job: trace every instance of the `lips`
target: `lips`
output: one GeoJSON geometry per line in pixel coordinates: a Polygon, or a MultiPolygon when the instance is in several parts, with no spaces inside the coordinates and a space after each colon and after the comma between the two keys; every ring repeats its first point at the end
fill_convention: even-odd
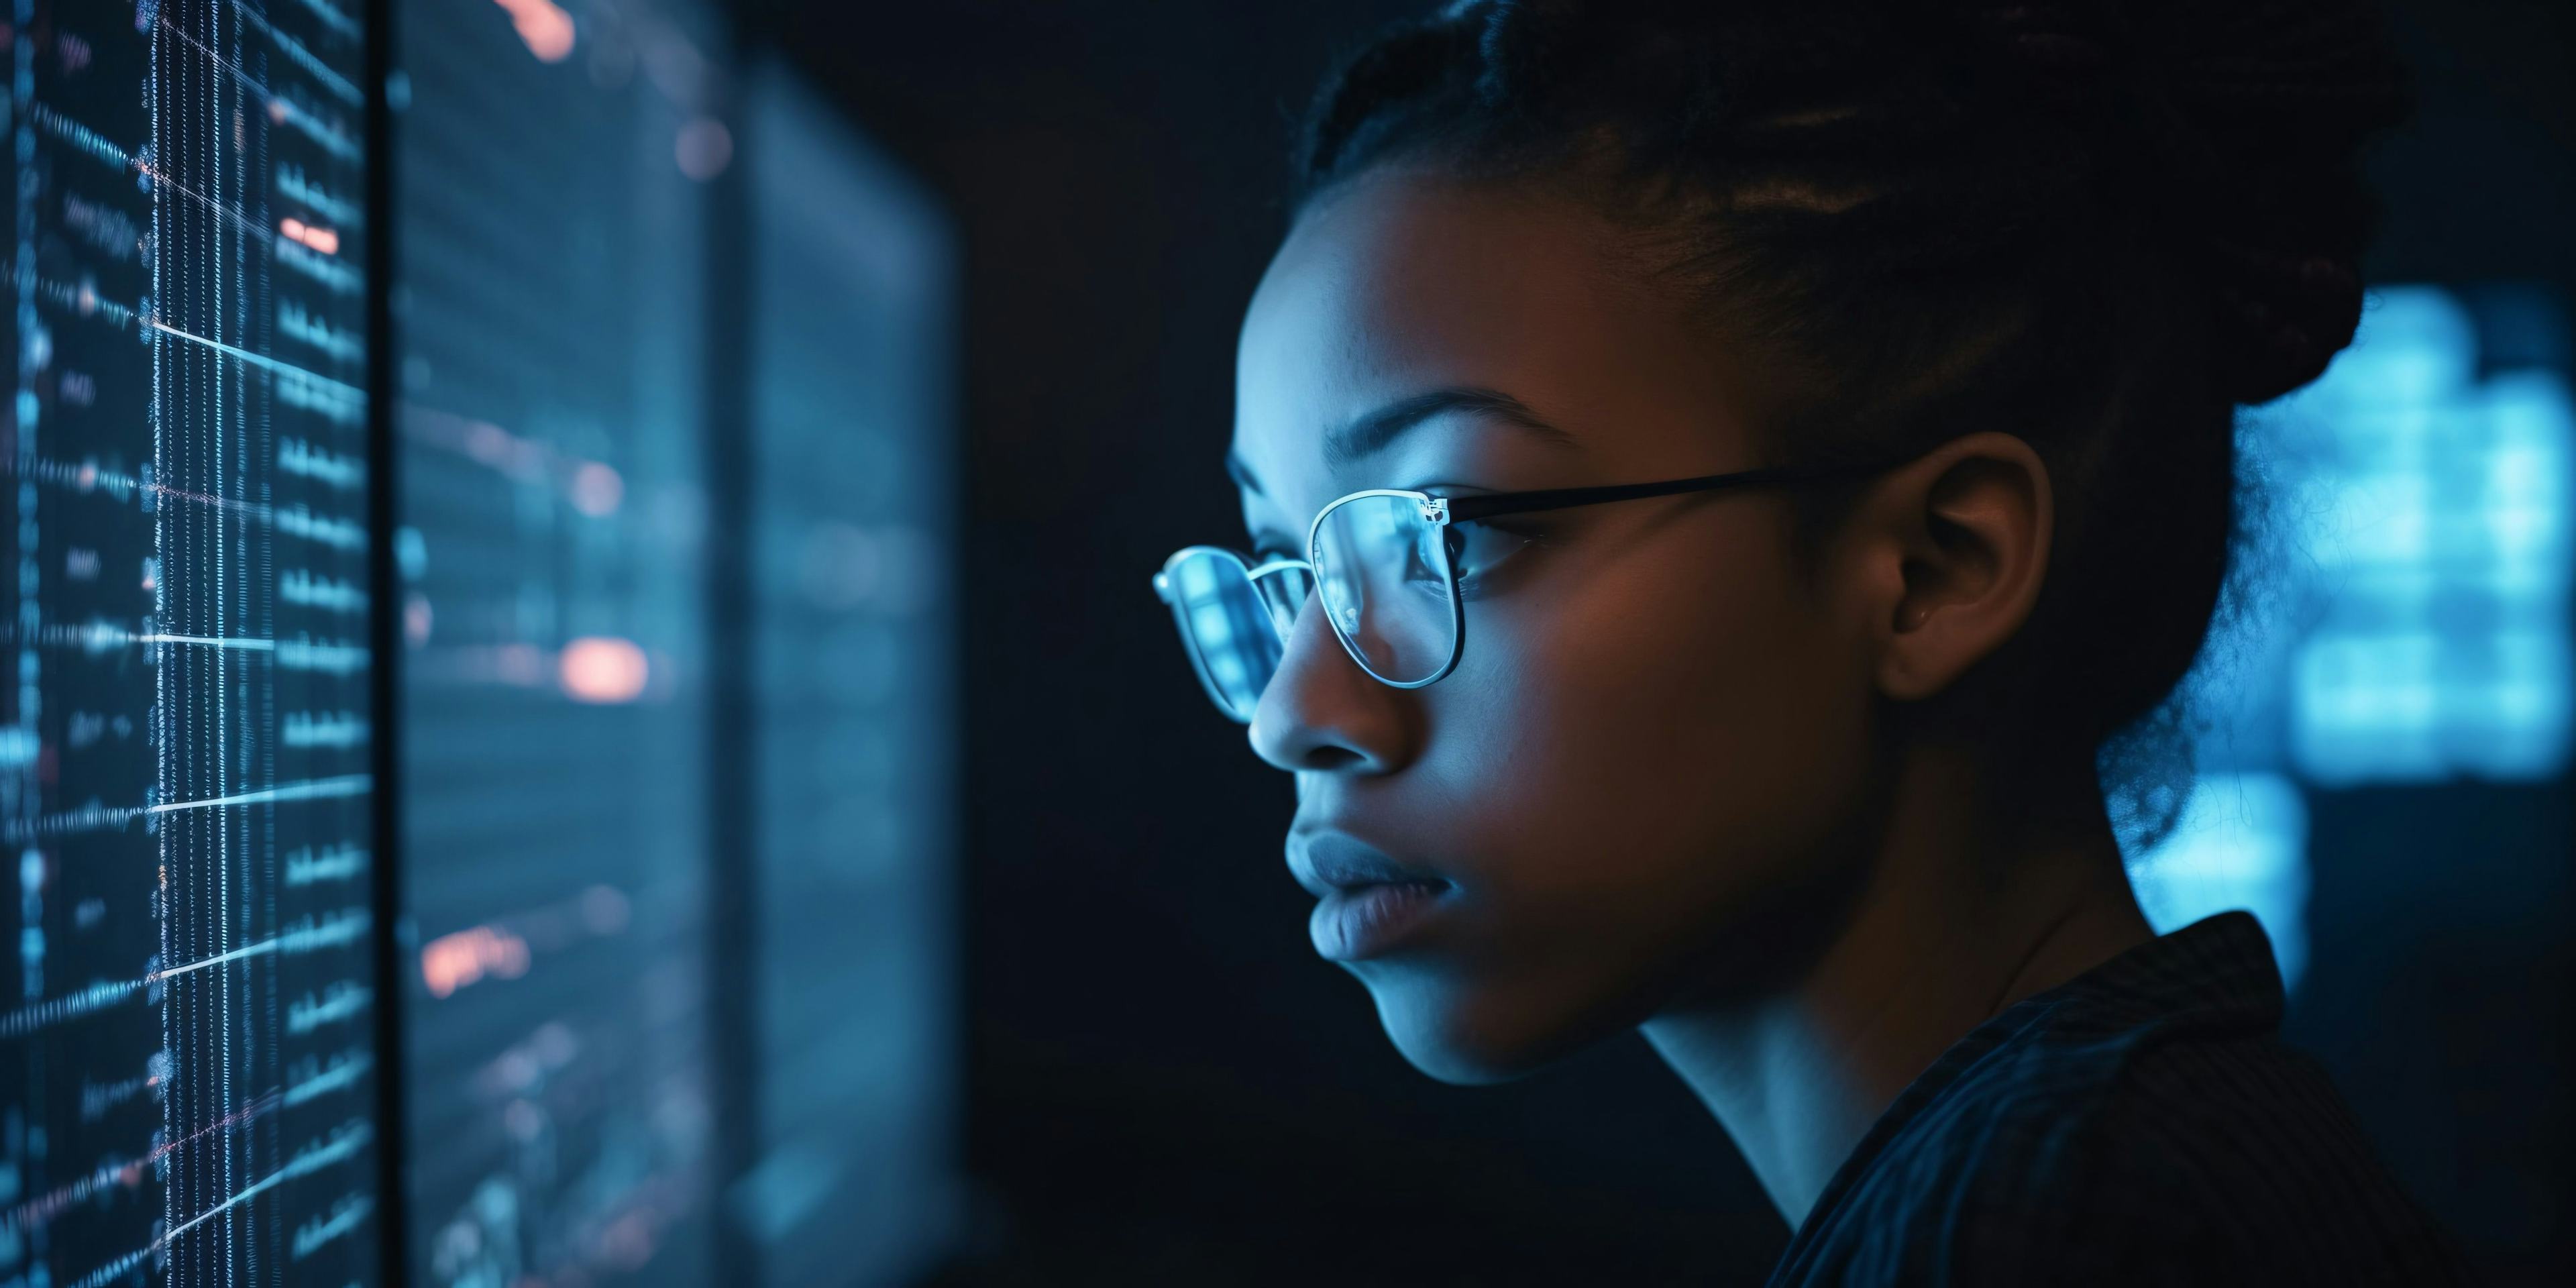
{"type": "Polygon", "coordinates": [[[1310,934],[1318,954],[1331,961],[1358,961],[1392,952],[1416,936],[1435,919],[1455,890],[1451,882],[1425,869],[1397,861],[1378,849],[1338,832],[1300,832],[1289,839],[1289,864],[1299,884],[1320,900],[1310,918],[1310,934]]]}

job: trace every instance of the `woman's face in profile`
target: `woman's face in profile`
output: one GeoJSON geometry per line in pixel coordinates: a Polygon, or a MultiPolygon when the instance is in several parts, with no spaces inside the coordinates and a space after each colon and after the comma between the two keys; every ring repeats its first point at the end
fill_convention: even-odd
{"type": "MultiPolygon", "coordinates": [[[[1678,997],[1751,986],[1812,891],[1838,887],[1831,856],[1871,773],[1872,687],[1865,629],[1826,592],[1832,547],[1794,558],[1790,505],[1774,493],[1658,498],[1499,519],[1463,532],[1464,651],[1454,674],[1416,691],[1380,685],[1353,664],[1318,611],[1303,611],[1249,730],[1257,753],[1296,776],[1298,805],[1286,847],[1293,872],[1321,898],[1313,924],[1316,946],[1366,983],[1397,1046],[1425,1072],[1459,1082],[1509,1076],[1643,1020],[1678,997]]],[[[1615,229],[1577,206],[1388,168],[1327,194],[1303,215],[1260,284],[1240,337],[1234,456],[1255,548],[1297,557],[1316,511],[1353,490],[1400,487],[1451,495],[1667,480],[1777,464],[1757,431],[1775,389],[1762,368],[1614,262],[1615,229]],[[1467,395],[1398,433],[1348,433],[1381,409],[1449,391],[1467,395]]]]}

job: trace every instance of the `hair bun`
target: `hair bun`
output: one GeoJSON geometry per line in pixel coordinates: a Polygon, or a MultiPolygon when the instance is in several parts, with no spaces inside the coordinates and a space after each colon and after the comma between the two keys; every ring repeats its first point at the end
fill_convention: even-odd
{"type": "Polygon", "coordinates": [[[2207,275],[2221,331],[2217,369],[2237,402],[2264,402],[2314,379],[2352,338],[2363,307],[2359,263],[2376,212],[2356,165],[2361,140],[2404,115],[2403,81],[2380,15],[2369,0],[2079,0],[2060,4],[1972,4],[1970,16],[1983,46],[2011,60],[2034,98],[2059,108],[2107,91],[2106,115],[2116,123],[2102,165],[2130,179],[2113,187],[2156,213],[2156,226],[2181,238],[2175,253],[2207,275]],[[2122,166],[2121,150],[2133,150],[2138,164],[2122,166]]]}
{"type": "Polygon", "coordinates": [[[2355,335],[2363,310],[2363,289],[2356,265],[2325,254],[2287,259],[2252,248],[2222,244],[2213,252],[2221,267],[2215,285],[2225,336],[2217,367],[2223,386],[2237,403],[2259,403],[2281,396],[2317,378],[2355,335]]]}

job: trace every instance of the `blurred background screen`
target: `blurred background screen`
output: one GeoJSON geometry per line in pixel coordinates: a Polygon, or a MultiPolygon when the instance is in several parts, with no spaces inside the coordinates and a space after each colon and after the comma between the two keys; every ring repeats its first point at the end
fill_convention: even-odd
{"type": "Polygon", "coordinates": [[[394,286],[398,336],[403,758],[406,925],[417,970],[407,986],[412,1137],[440,1143],[412,1168],[420,1281],[461,1287],[650,1266],[673,1282],[706,1282],[712,1265],[714,1075],[707,985],[715,862],[708,522],[709,189],[677,164],[674,137],[703,111],[710,46],[704,13],[677,6],[600,6],[586,38],[543,9],[443,3],[398,5],[395,182],[402,205],[394,286]]]}
{"type": "Polygon", "coordinates": [[[951,1221],[947,749],[948,283],[943,226],[932,207],[778,65],[735,59],[716,11],[680,0],[582,5],[397,4],[396,143],[402,702],[409,1068],[416,1278],[437,1285],[753,1282],[880,1281],[913,1268],[951,1221]]]}
{"type": "MultiPolygon", "coordinates": [[[[1349,979],[1310,959],[1303,898],[1277,860],[1289,788],[1206,709],[1143,578],[1170,548],[1240,526],[1220,464],[1232,413],[1234,327],[1280,233],[1288,127],[1333,53],[1422,3],[957,0],[932,6],[725,0],[8,0],[8,394],[0,400],[0,655],[0,875],[16,914],[0,963],[0,1288],[271,1284],[574,1288],[614,1285],[1519,1284],[1759,1281],[1788,1234],[1721,1129],[1638,1042],[1618,1041],[1510,1086],[1448,1088],[1406,1067],[1349,979]]],[[[2160,927],[2243,906],[2264,919],[2291,987],[2290,1037],[2322,1058],[2388,1160],[2500,1284],[2576,1280],[2576,864],[2576,463],[2569,302],[2576,297],[2576,101],[2568,9],[2531,0],[2397,0],[2391,11],[2420,105],[2368,162],[2388,212],[2361,337],[2314,387],[2246,416],[2249,560],[2194,685],[2199,770],[2174,831],[2131,854],[2142,902],[2160,927]]]]}
{"type": "Polygon", "coordinates": [[[745,506],[748,574],[728,593],[754,634],[744,644],[748,753],[734,762],[751,885],[747,1042],[748,1158],[727,1196],[729,1213],[773,1284],[900,1282],[947,1248],[963,1214],[956,1168],[959,1086],[952,894],[955,820],[952,577],[954,318],[947,225],[934,204],[781,64],[762,63],[744,97],[751,247],[747,433],[732,464],[745,506]]]}

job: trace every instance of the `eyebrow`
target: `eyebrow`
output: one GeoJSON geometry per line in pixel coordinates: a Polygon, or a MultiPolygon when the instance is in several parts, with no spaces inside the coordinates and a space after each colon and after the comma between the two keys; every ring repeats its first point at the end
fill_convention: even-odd
{"type": "MultiPolygon", "coordinates": [[[[1412,430],[1442,415],[1461,413],[1484,416],[1530,433],[1555,446],[1571,449],[1578,444],[1571,434],[1541,418],[1519,399],[1501,391],[1479,387],[1458,386],[1434,390],[1386,404],[1324,434],[1324,457],[1329,468],[1341,468],[1384,451],[1412,430]]],[[[1242,487],[1257,494],[1264,492],[1246,462],[1230,450],[1226,460],[1227,473],[1242,487]]]]}

